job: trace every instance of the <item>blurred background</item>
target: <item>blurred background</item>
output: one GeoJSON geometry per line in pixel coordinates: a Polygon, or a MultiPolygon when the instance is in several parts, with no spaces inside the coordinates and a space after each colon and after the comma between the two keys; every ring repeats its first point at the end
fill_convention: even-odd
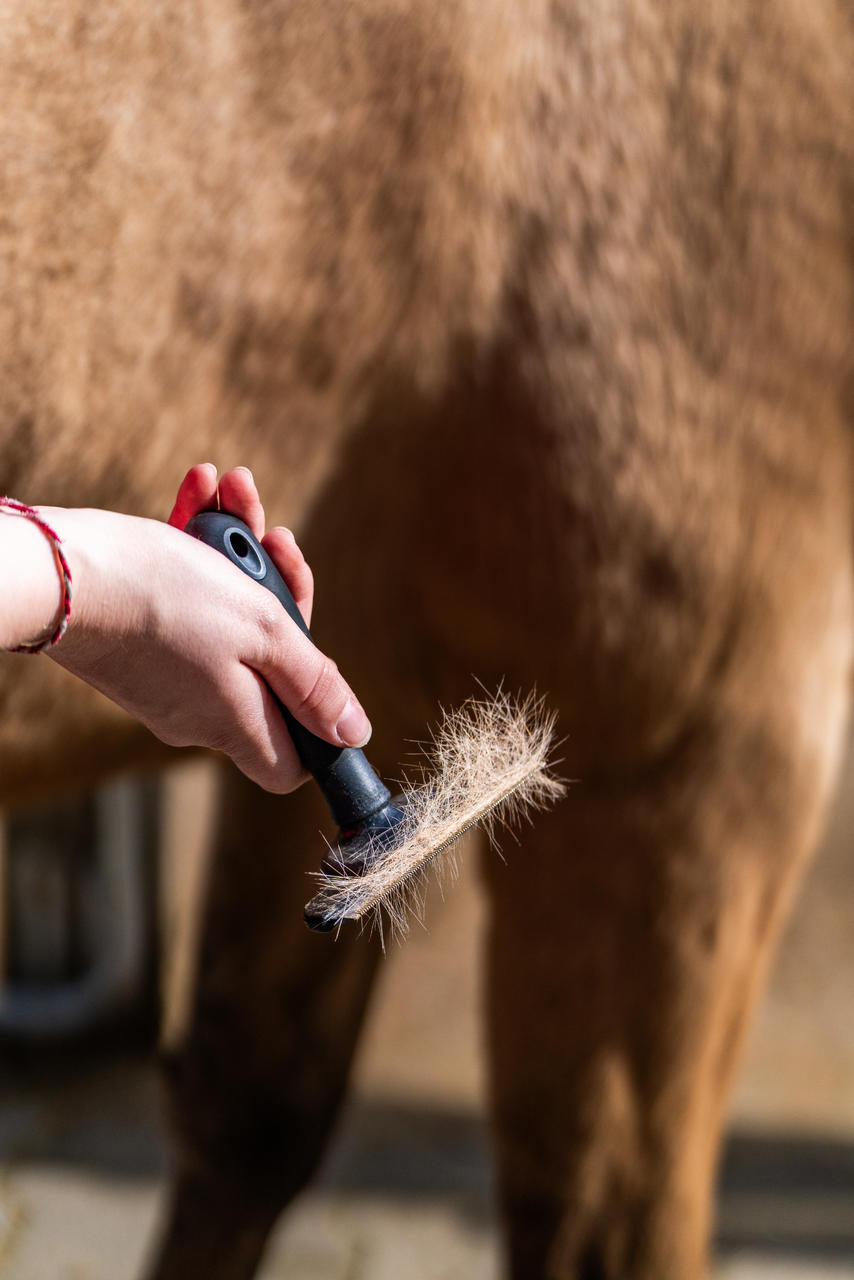
{"type": "MultiPolygon", "coordinates": [[[[177,768],[161,787],[122,784],[51,810],[7,817],[2,856],[3,988],[0,1015],[0,1280],[132,1280],[142,1266],[162,1201],[167,1162],[153,1058],[162,986],[166,1038],[180,1026],[192,955],[193,912],[201,881],[212,777],[205,761],[177,768]],[[74,1049],[29,1043],[29,1033],[43,1021],[67,1021],[74,1049]]],[[[423,929],[390,950],[362,1046],[352,1095],[321,1177],[279,1226],[261,1273],[262,1280],[452,1280],[499,1280],[500,1266],[483,1111],[484,1075],[478,1015],[482,914],[472,845],[463,851],[460,880],[444,901],[432,894],[423,929]]],[[[802,890],[754,1029],[734,1103],[720,1180],[714,1280],[854,1280],[854,748],[824,848],[802,890]]]]}

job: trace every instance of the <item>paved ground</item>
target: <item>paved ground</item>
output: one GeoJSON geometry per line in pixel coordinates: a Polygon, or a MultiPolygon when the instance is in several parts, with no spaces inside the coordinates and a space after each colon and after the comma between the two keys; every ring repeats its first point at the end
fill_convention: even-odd
{"type": "MultiPolygon", "coordinates": [[[[319,1185],[300,1201],[272,1242],[262,1280],[499,1280],[499,1261],[479,1103],[482,1076],[477,1027],[479,899],[466,876],[445,904],[433,904],[429,934],[418,933],[390,959],[361,1055],[355,1094],[319,1185]]],[[[854,831],[854,770],[836,829],[803,894],[757,1027],[733,1112],[733,1135],[723,1175],[715,1280],[854,1280],[854,870],[850,834],[854,831]]],[[[137,1273],[157,1216],[164,1171],[154,1078],[147,1064],[133,1057],[101,1059],[75,1071],[54,1071],[45,1059],[22,1056],[7,1062],[0,1086],[0,1280],[131,1280],[137,1273]]]]}

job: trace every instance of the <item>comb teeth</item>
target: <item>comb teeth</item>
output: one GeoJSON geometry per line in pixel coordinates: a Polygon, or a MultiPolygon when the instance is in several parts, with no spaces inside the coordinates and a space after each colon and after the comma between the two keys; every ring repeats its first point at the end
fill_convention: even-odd
{"type": "MultiPolygon", "coordinates": [[[[306,918],[315,927],[328,932],[348,920],[368,921],[382,932],[382,911],[389,917],[393,932],[405,935],[411,916],[421,917],[423,905],[421,894],[427,871],[471,828],[482,823],[495,846],[497,824],[515,825],[565,795],[565,784],[553,774],[550,759],[556,719],[533,694],[521,702],[499,692],[490,698],[469,701],[457,710],[446,714],[431,743],[425,748],[420,780],[414,785],[407,778],[393,804],[404,811],[390,838],[387,830],[375,836],[369,834],[359,853],[364,870],[351,874],[332,871],[334,861],[315,875],[319,890],[306,907],[306,918]]],[[[444,858],[441,863],[454,873],[454,859],[444,858]]]]}
{"type": "MultiPolygon", "coordinates": [[[[337,885],[345,878],[363,877],[373,869],[385,850],[398,842],[397,829],[405,817],[403,806],[406,802],[405,797],[396,796],[388,804],[357,827],[340,831],[337,843],[332,847],[321,865],[321,874],[329,877],[337,885]]],[[[305,906],[304,920],[309,929],[319,932],[328,932],[335,927],[336,921],[328,918],[324,906],[325,897],[323,890],[305,906]]]]}

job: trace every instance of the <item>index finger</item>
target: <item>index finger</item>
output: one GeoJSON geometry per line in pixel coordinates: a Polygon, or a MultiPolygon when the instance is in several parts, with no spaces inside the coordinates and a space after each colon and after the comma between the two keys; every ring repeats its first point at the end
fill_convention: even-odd
{"type": "Polygon", "coordinates": [[[167,522],[172,526],[183,530],[191,518],[203,510],[216,510],[218,506],[217,493],[217,469],[211,462],[192,466],[180,484],[174,505],[167,522]]]}

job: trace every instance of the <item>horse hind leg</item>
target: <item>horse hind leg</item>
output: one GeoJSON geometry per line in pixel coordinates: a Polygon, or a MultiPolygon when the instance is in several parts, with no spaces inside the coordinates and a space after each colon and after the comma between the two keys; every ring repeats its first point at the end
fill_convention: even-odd
{"type": "Polygon", "coordinates": [[[558,808],[537,820],[521,854],[487,864],[492,918],[488,947],[491,1096],[500,1191],[514,1280],[695,1280],[703,1273],[714,1176],[725,1104],[743,1033],[790,897],[818,836],[838,757],[848,700],[848,640],[837,642],[845,627],[801,649],[797,663],[765,648],[747,675],[752,695],[726,705],[721,695],[669,756],[632,777],[583,779],[558,808]]]}

